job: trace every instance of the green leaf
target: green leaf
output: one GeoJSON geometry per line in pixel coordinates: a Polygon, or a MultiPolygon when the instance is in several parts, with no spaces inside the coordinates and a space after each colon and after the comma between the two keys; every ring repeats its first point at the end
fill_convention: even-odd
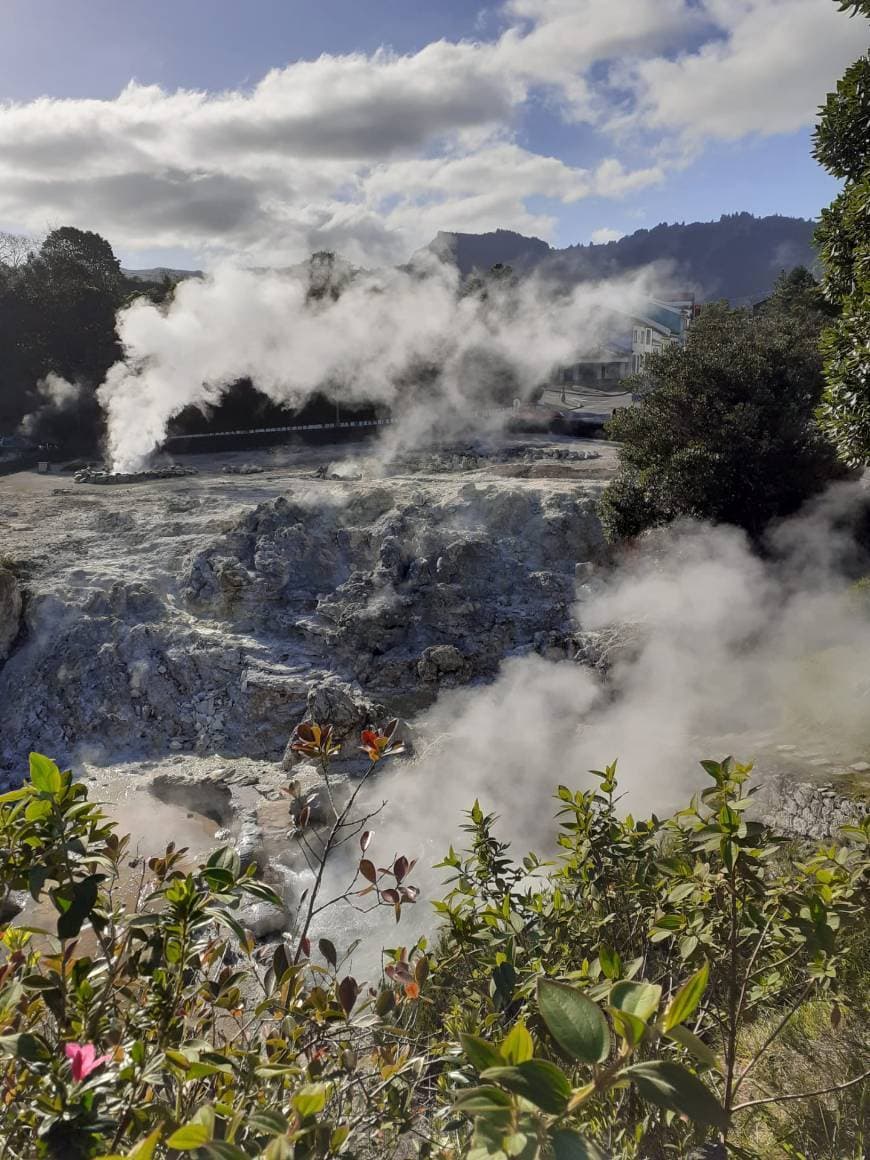
{"type": "Polygon", "coordinates": [[[576,1132],[568,1129],[560,1129],[552,1133],[551,1138],[554,1160],[606,1160],[605,1154],[593,1143],[587,1140],[576,1132]]]}
{"type": "Polygon", "coordinates": [[[548,1061],[532,1059],[524,1062],[515,1067],[491,1068],[482,1074],[482,1079],[495,1081],[512,1092],[530,1101],[543,1111],[557,1115],[564,1111],[572,1092],[570,1081],[563,1071],[548,1061]]]}
{"type": "Polygon", "coordinates": [[[27,1033],[0,1037],[0,1054],[10,1055],[29,1062],[46,1062],[52,1058],[52,1053],[47,1043],[39,1036],[27,1033]]]}
{"type": "Polygon", "coordinates": [[[226,1141],[215,1141],[206,1145],[205,1150],[206,1156],[218,1160],[250,1160],[249,1154],[234,1144],[226,1141]]]}
{"type": "Polygon", "coordinates": [[[613,950],[604,944],[600,945],[598,955],[599,961],[603,972],[606,977],[611,980],[616,980],[620,975],[622,968],[621,959],[617,951],[613,950]]]}
{"type": "Polygon", "coordinates": [[[283,907],[284,904],[282,899],[276,891],[264,883],[252,879],[243,881],[240,885],[241,890],[245,893],[262,901],[278,907],[283,907]]]}
{"type": "Polygon", "coordinates": [[[479,1071],[483,1071],[488,1068],[502,1066],[506,1061],[496,1047],[482,1038],[460,1032],[460,1041],[464,1052],[472,1065],[479,1071]]]}
{"type": "Polygon", "coordinates": [[[321,1083],[304,1086],[295,1093],[292,1099],[293,1106],[303,1120],[322,1111],[326,1104],[331,1088],[329,1084],[321,1083]]]}
{"type": "Polygon", "coordinates": [[[598,1005],[577,989],[569,985],[542,978],[538,983],[537,994],[540,1013],[551,1035],[566,1054],[581,1062],[596,1063],[603,1061],[610,1052],[610,1034],[605,1018],[598,1005]]]}
{"type": "Polygon", "coordinates": [[[147,1136],[139,1142],[127,1156],[126,1160],[152,1160],[158,1143],[163,1130],[162,1127],[158,1127],[147,1136]]]}
{"type": "Polygon", "coordinates": [[[57,934],[59,938],[64,939],[74,938],[78,935],[84,923],[90,915],[97,901],[99,883],[104,880],[104,875],[91,875],[73,885],[73,897],[69,906],[59,917],[57,923],[57,934]]]}
{"type": "Polygon", "coordinates": [[[729,1116],[713,1095],[697,1077],[678,1064],[668,1061],[653,1061],[632,1065],[619,1074],[623,1077],[631,1079],[641,1096],[657,1106],[684,1114],[693,1122],[723,1128],[728,1126],[729,1116]]]}
{"type": "Polygon", "coordinates": [[[463,1090],[454,1103],[456,1110],[470,1116],[499,1114],[509,1109],[511,1105],[509,1095],[500,1089],[492,1086],[480,1086],[463,1090]]]}
{"type": "MultiPolygon", "coordinates": [[[[504,1062],[516,1065],[532,1059],[534,1055],[534,1047],[532,1038],[524,1023],[518,1021],[500,1046],[500,1052],[504,1062]]],[[[491,1064],[487,1066],[499,1066],[491,1064]]]]}
{"type": "Polygon", "coordinates": [[[212,1131],[207,1125],[200,1123],[188,1123],[174,1132],[167,1141],[167,1146],[180,1151],[193,1151],[211,1141],[212,1131]]]}
{"type": "Polygon", "coordinates": [[[661,997],[661,986],[644,982],[637,982],[624,981],[616,984],[611,989],[609,999],[611,1006],[628,1013],[646,1023],[657,1010],[661,997]]]}
{"type": "Polygon", "coordinates": [[[700,969],[691,976],[676,993],[669,1003],[662,1021],[662,1031],[667,1032],[672,1028],[682,1023],[692,1015],[699,1005],[709,980],[709,965],[706,961],[700,969]]]}
{"type": "Polygon", "coordinates": [[[37,791],[54,795],[59,794],[63,787],[63,781],[61,773],[57,765],[47,757],[37,753],[30,753],[29,764],[30,779],[33,786],[37,791]]]}
{"type": "Polygon", "coordinates": [[[678,1025],[664,1033],[668,1039],[680,1045],[688,1051],[697,1059],[708,1066],[717,1070],[722,1070],[719,1061],[714,1051],[697,1036],[684,1027],[678,1025]]]}
{"type": "Polygon", "coordinates": [[[630,1046],[635,1047],[643,1040],[646,1029],[646,1024],[636,1016],[627,1011],[623,1011],[617,1008],[609,1008],[616,1033],[628,1042],[630,1046]]]}

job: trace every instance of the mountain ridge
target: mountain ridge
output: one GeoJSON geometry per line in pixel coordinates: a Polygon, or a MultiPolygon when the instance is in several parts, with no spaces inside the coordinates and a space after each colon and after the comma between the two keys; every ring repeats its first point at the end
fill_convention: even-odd
{"type": "Polygon", "coordinates": [[[662,290],[693,290],[700,301],[723,297],[735,302],[765,297],[781,272],[802,265],[818,268],[818,256],[813,244],[814,221],[777,214],[758,217],[743,211],[708,222],[662,223],[604,243],[578,243],[558,250],[541,239],[503,230],[480,234],[440,232],[428,248],[454,259],[464,276],[503,263],[522,273],[536,272],[567,284],[624,275],[654,263],[661,263],[662,290]]]}

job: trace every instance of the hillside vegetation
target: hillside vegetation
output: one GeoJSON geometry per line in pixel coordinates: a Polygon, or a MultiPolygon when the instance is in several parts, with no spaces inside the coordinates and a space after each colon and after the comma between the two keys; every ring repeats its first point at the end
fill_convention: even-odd
{"type": "Polygon", "coordinates": [[[634,272],[652,263],[662,263],[662,293],[693,289],[701,302],[724,298],[734,301],[763,299],[781,273],[799,266],[816,267],[819,259],[813,242],[814,222],[777,215],[756,217],[749,213],[734,213],[711,222],[660,224],[650,229],[643,228],[616,241],[554,249],[541,240],[501,230],[485,234],[441,234],[431,245],[441,252],[452,253],[464,275],[475,269],[486,270],[499,263],[527,272],[533,270],[567,283],[609,278],[634,272]]]}

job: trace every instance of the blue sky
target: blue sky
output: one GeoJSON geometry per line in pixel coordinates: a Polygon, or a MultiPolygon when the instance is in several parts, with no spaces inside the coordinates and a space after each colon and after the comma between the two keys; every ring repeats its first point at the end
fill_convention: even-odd
{"type": "Polygon", "coordinates": [[[205,263],[227,254],[290,261],[312,247],[338,247],[357,260],[399,258],[443,229],[516,228],[564,245],[667,221],[709,219],[735,210],[815,216],[837,189],[809,155],[813,113],[846,64],[867,46],[867,21],[847,19],[825,0],[604,0],[512,0],[482,8],[465,0],[322,0],[317,4],[298,0],[6,0],[0,59],[0,193],[0,225],[29,232],[68,222],[100,230],[128,262],[205,263]]]}

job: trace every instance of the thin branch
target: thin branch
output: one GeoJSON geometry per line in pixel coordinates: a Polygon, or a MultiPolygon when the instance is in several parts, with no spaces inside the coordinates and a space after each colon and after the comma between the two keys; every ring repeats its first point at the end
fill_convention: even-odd
{"type": "Polygon", "coordinates": [[[798,997],[738,1077],[730,1093],[730,1098],[734,1097],[745,1078],[758,1062],[763,1054],[779,1035],[789,1021],[797,1011],[813,987],[814,982],[811,978],[798,997]]]}
{"type": "Polygon", "coordinates": [[[860,1075],[848,1081],[822,1089],[806,1092],[783,1095],[748,1101],[736,1105],[731,1109],[732,1113],[761,1105],[812,1098],[845,1090],[870,1078],[870,1068],[860,1075]]]}

